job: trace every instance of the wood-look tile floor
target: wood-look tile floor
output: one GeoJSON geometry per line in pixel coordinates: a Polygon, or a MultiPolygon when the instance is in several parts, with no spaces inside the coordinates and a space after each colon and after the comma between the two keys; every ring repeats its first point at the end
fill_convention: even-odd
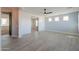
{"type": "Polygon", "coordinates": [[[2,50],[5,51],[79,51],[79,36],[77,36],[66,34],[59,33],[53,32],[36,32],[34,33],[30,33],[32,34],[25,35],[21,38],[13,38],[6,36],[2,37],[1,42],[2,50]]]}

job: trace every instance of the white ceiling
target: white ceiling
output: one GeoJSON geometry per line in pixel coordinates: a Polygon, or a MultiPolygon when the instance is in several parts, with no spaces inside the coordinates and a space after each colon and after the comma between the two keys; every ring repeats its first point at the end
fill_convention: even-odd
{"type": "Polygon", "coordinates": [[[79,11],[79,7],[23,7],[20,9],[22,9],[27,12],[32,14],[39,15],[43,15],[44,9],[45,8],[46,8],[48,12],[52,12],[54,13],[47,15],[49,16],[61,14],[66,13],[77,11],[79,11]]]}

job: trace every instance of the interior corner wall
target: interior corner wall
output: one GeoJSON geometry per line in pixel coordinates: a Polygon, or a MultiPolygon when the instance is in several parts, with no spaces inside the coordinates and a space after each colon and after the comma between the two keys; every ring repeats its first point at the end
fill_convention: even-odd
{"type": "Polygon", "coordinates": [[[44,24],[45,26],[44,21],[44,17],[32,14],[29,13],[21,9],[19,9],[19,37],[23,37],[21,36],[31,33],[31,25],[32,27],[31,23],[32,25],[31,21],[31,17],[34,16],[39,18],[39,28],[38,26],[39,31],[44,31],[44,24]]]}

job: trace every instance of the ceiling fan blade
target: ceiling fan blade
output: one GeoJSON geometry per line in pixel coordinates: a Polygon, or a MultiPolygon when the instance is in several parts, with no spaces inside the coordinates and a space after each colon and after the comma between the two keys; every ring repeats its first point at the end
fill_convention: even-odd
{"type": "Polygon", "coordinates": [[[48,12],[45,14],[51,14],[53,12],[48,12]]]}
{"type": "Polygon", "coordinates": [[[46,9],[44,9],[44,14],[51,14],[53,12],[46,12],[46,9]]]}
{"type": "Polygon", "coordinates": [[[46,9],[44,9],[44,14],[46,14],[46,9]]]}

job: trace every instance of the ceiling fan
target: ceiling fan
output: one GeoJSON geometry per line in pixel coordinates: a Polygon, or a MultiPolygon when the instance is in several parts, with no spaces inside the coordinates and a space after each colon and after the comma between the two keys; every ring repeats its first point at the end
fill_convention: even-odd
{"type": "Polygon", "coordinates": [[[53,13],[51,12],[47,12],[47,9],[44,9],[44,13],[43,14],[45,15],[53,13]]]}

